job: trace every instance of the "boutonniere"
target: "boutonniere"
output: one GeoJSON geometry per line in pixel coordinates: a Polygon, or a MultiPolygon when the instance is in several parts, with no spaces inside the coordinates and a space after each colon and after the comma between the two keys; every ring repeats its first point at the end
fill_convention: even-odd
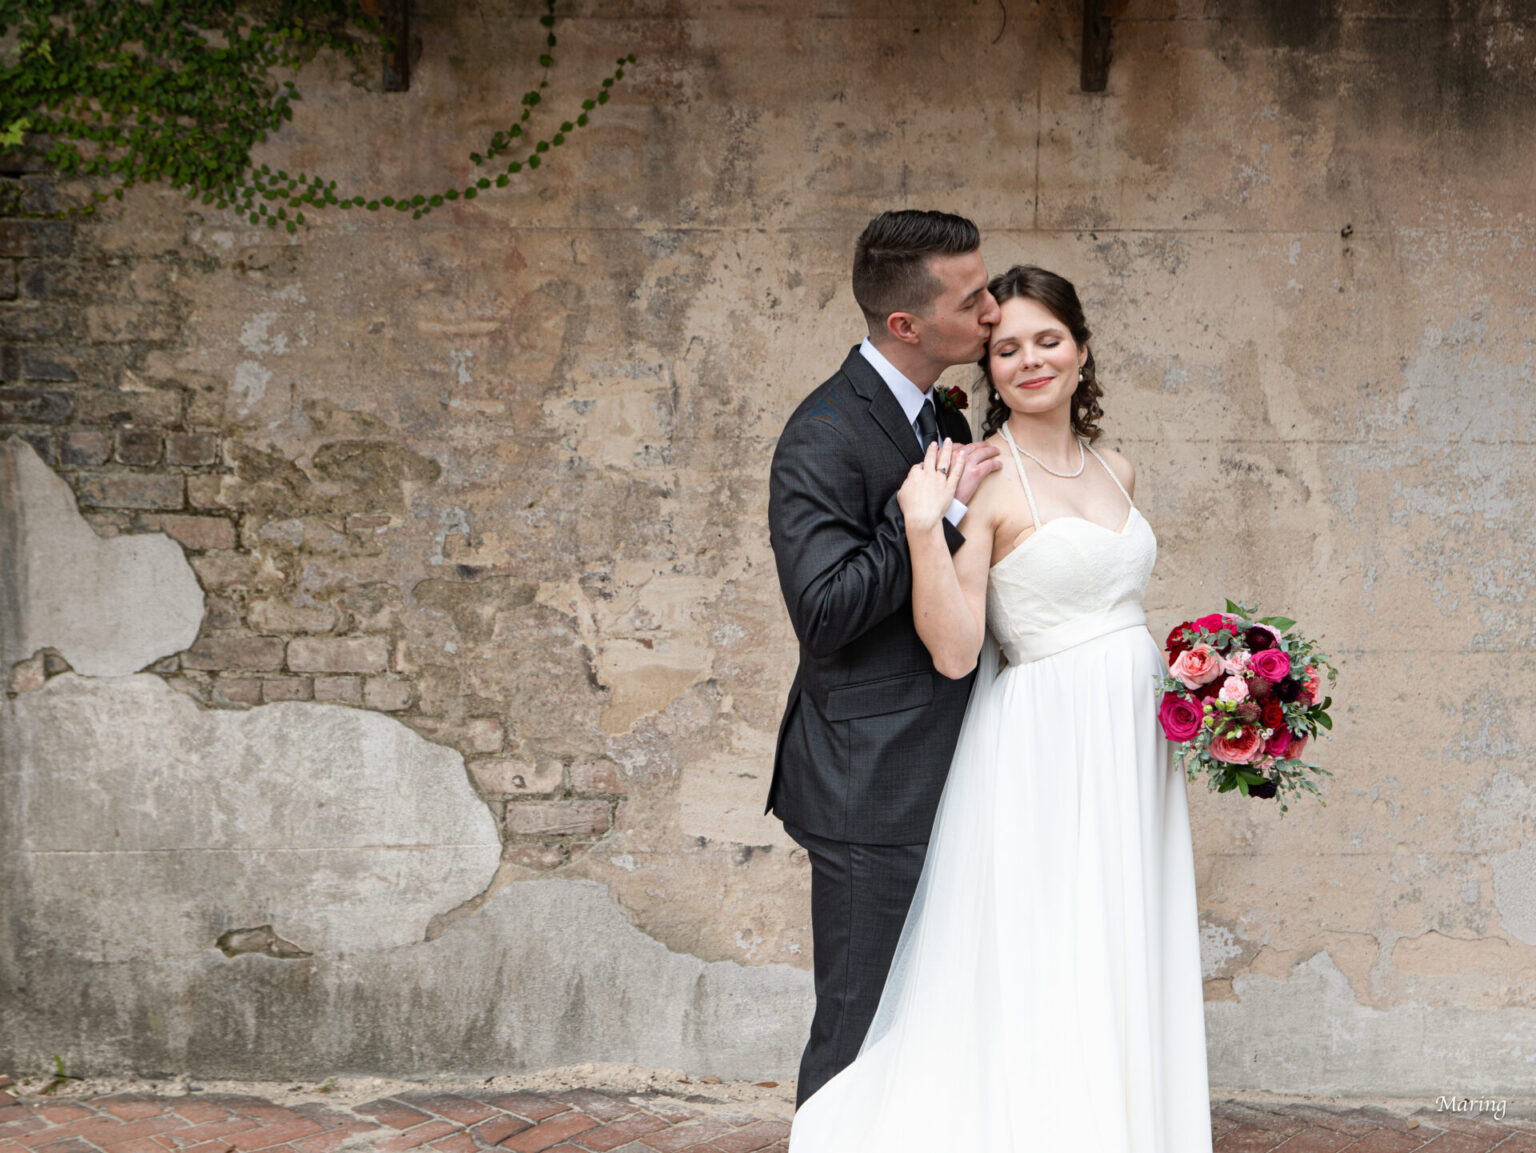
{"type": "Polygon", "coordinates": [[[962,388],[955,386],[936,386],[934,390],[934,396],[937,403],[942,407],[955,411],[962,411],[968,407],[968,395],[962,388]]]}

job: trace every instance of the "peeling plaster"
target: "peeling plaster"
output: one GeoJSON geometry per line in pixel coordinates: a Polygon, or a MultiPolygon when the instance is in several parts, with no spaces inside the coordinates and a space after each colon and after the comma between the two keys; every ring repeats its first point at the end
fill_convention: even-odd
{"type": "Polygon", "coordinates": [[[159,532],[102,539],[80,515],[70,486],[48,467],[30,446],[13,437],[0,445],[0,479],[4,484],[6,566],[20,566],[9,577],[19,595],[16,620],[0,622],[0,658],[6,666],[47,646],[58,650],[78,673],[94,676],[118,676],[136,672],[160,658],[187,648],[197,637],[204,610],[204,596],[180,546],[159,532]]]}

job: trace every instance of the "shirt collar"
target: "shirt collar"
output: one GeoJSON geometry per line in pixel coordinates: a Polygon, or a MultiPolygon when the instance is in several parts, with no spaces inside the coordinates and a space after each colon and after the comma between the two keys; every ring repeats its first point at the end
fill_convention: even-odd
{"type": "Polygon", "coordinates": [[[887,359],[866,336],[859,349],[861,354],[882,378],[902,408],[909,424],[915,423],[918,413],[930,394],[919,388],[887,359]]]}

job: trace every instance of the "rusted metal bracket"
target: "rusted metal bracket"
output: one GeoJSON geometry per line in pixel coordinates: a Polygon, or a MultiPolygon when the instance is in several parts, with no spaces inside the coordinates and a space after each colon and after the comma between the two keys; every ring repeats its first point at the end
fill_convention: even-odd
{"type": "Polygon", "coordinates": [[[1081,90],[1088,92],[1102,92],[1106,90],[1111,53],[1111,22],[1112,10],[1121,7],[1112,0],[1083,0],[1083,35],[1081,73],[1081,90]]]}
{"type": "Polygon", "coordinates": [[[391,92],[409,91],[410,77],[409,59],[410,55],[409,0],[360,0],[360,6],[366,14],[380,20],[383,38],[386,44],[383,62],[384,90],[391,92]]]}
{"type": "Polygon", "coordinates": [[[384,88],[390,92],[402,92],[410,90],[410,35],[409,14],[410,0],[384,0],[383,7],[384,32],[389,46],[386,50],[384,62],[384,88]]]}

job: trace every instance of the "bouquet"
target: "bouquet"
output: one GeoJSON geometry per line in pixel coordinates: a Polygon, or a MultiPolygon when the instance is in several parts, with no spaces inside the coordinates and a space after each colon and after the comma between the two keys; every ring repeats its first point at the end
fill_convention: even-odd
{"type": "Polygon", "coordinates": [[[1331,730],[1331,696],[1323,696],[1323,679],[1332,688],[1338,673],[1316,644],[1294,631],[1295,621],[1282,617],[1257,618],[1257,610],[1227,600],[1225,611],[1180,624],[1167,636],[1168,674],[1158,679],[1163,692],[1159,720],[1191,780],[1203,768],[1210,788],[1223,793],[1235,789],[1248,797],[1279,798],[1281,811],[1286,811],[1285,794],[1308,790],[1321,799],[1315,778],[1333,774],[1300,758],[1308,743],[1322,729],[1331,730]]]}

